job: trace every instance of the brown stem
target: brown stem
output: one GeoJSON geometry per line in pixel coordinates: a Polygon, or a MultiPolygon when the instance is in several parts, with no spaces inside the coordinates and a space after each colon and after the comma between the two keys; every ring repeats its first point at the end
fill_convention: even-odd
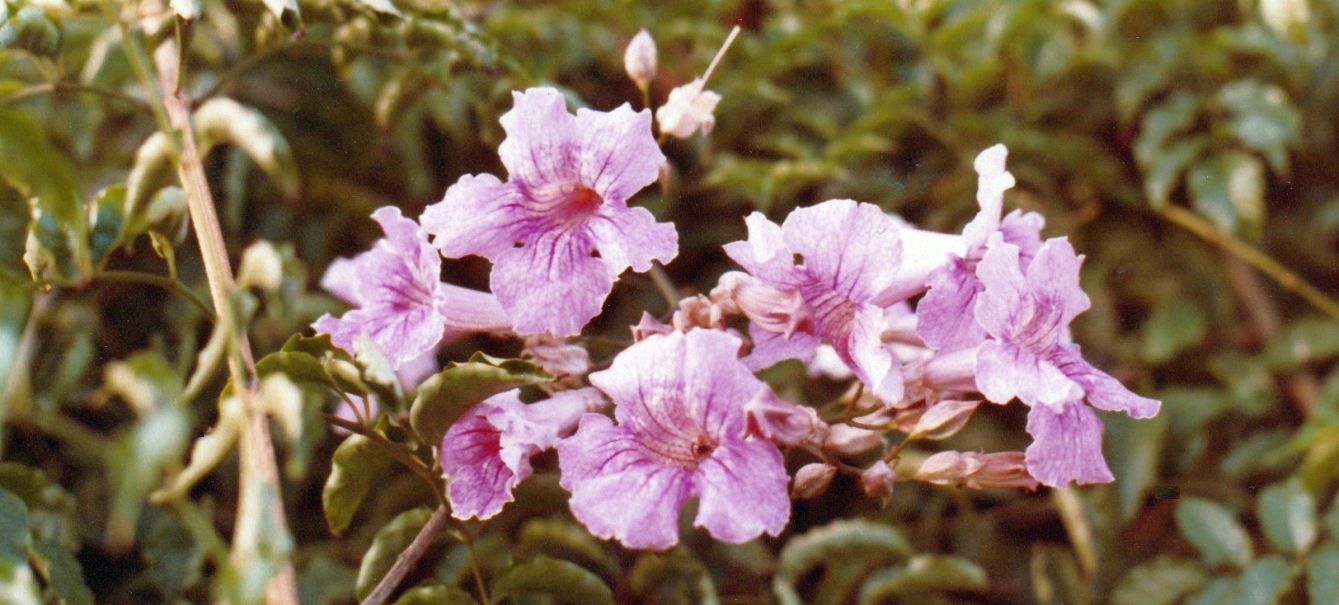
{"type": "Polygon", "coordinates": [[[448,522],[448,512],[446,506],[439,506],[408,547],[398,555],[392,566],[370,594],[362,601],[360,605],[381,605],[387,601],[410,571],[418,564],[432,543],[448,522]]]}
{"type": "MultiPolygon", "coordinates": [[[[266,413],[259,401],[259,383],[252,351],[246,332],[237,324],[229,297],[235,286],[230,263],[214,203],[205,175],[191,125],[191,100],[186,92],[177,88],[180,66],[176,42],[170,39],[162,42],[153,55],[163,99],[163,108],[170,127],[169,137],[178,140],[178,176],[188,195],[189,211],[201,251],[214,308],[220,322],[231,330],[236,351],[227,358],[233,384],[242,398],[248,417],[241,434],[240,457],[240,507],[237,516],[268,514],[279,531],[288,533],[277,466],[266,413]],[[267,499],[247,497],[249,491],[266,488],[273,496],[267,511],[250,510],[247,503],[263,502],[267,499]]],[[[292,563],[288,560],[266,586],[267,603],[297,605],[295,578],[292,563]]],[[[245,541],[234,533],[231,555],[235,562],[244,555],[245,541]]],[[[244,531],[247,524],[238,522],[236,531],[244,531]]]]}

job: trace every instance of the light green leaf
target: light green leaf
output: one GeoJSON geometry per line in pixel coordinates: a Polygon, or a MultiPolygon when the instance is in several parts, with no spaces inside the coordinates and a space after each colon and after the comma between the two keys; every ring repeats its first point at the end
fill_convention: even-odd
{"type": "Polygon", "coordinates": [[[960,557],[941,555],[918,555],[913,557],[904,565],[891,568],[873,575],[861,587],[859,601],[860,605],[874,605],[889,600],[900,602],[908,597],[939,592],[984,592],[988,586],[987,575],[979,565],[960,557]]]}
{"type": "Polygon", "coordinates": [[[1112,594],[1112,605],[1172,605],[1185,595],[1199,589],[1209,581],[1208,573],[1197,563],[1161,556],[1156,559],[1139,565],[1131,569],[1116,586],[1112,594]]]}
{"type": "Polygon", "coordinates": [[[1144,168],[1144,189],[1152,208],[1162,208],[1169,203],[1171,194],[1175,191],[1181,175],[1192,162],[1198,158],[1208,145],[1207,139],[1203,136],[1191,136],[1172,143],[1162,151],[1155,163],[1144,168]]]}
{"type": "Polygon", "coordinates": [[[1187,498],[1179,503],[1175,512],[1176,523],[1181,533],[1200,553],[1202,560],[1209,566],[1228,564],[1242,569],[1253,559],[1253,549],[1249,536],[1233,514],[1217,503],[1199,498],[1187,498]]]}
{"type": "MultiPolygon", "coordinates": [[[[296,164],[286,138],[266,116],[257,110],[226,98],[214,98],[204,103],[193,114],[192,123],[198,135],[201,148],[200,153],[203,158],[217,144],[230,143],[245,152],[275,183],[286,198],[295,198],[298,193],[299,181],[296,164]]],[[[292,9],[296,14],[297,4],[292,2],[292,9]]]]}
{"type": "Polygon", "coordinates": [[[1134,144],[1134,155],[1139,164],[1147,170],[1161,163],[1164,150],[1170,140],[1193,124],[1201,106],[1201,100],[1191,93],[1179,92],[1147,112],[1141,122],[1140,132],[1134,144]]]}
{"type": "Polygon", "coordinates": [[[392,566],[397,556],[409,546],[422,528],[427,524],[433,512],[425,506],[402,512],[378,530],[371,545],[364,555],[360,565],[355,586],[355,594],[359,600],[366,598],[392,566]]]}
{"type": "Polygon", "coordinates": [[[783,605],[798,605],[804,603],[796,587],[799,579],[816,567],[853,560],[869,564],[902,559],[910,556],[913,551],[906,539],[892,527],[860,519],[835,521],[791,539],[782,550],[773,582],[773,590],[783,605]]]}
{"type": "Polygon", "coordinates": [[[42,601],[35,576],[26,559],[26,553],[32,542],[28,524],[28,511],[22,500],[6,490],[0,488],[0,596],[4,596],[6,604],[17,605],[39,605],[42,601]]]}
{"type": "Polygon", "coordinates": [[[239,437],[246,420],[245,414],[241,400],[235,396],[223,397],[219,404],[219,418],[210,431],[196,439],[192,446],[188,465],[171,480],[170,484],[150,494],[149,501],[156,503],[161,503],[186,496],[190,489],[210,472],[230,454],[239,437]]]}
{"type": "Polygon", "coordinates": [[[1298,569],[1290,562],[1280,555],[1271,555],[1257,560],[1244,570],[1240,578],[1239,593],[1236,601],[1237,605],[1276,605],[1288,589],[1298,569]]]}
{"type": "Polygon", "coordinates": [[[440,442],[447,429],[472,406],[481,401],[506,390],[551,381],[552,377],[537,366],[527,361],[495,358],[476,352],[468,362],[455,364],[429,378],[420,385],[410,411],[410,421],[413,428],[426,443],[434,446],[440,442]]]}
{"type": "Polygon", "coordinates": [[[1311,603],[1339,603],[1339,545],[1327,542],[1307,558],[1307,591],[1311,603]]]}
{"type": "Polygon", "coordinates": [[[1244,233],[1252,237],[1260,231],[1264,216],[1264,170],[1259,160],[1244,153],[1232,151],[1216,154],[1194,166],[1189,173],[1189,187],[1195,209],[1223,230],[1233,233],[1244,233]]]}
{"type": "Polygon", "coordinates": [[[39,123],[27,115],[11,109],[0,108],[0,176],[32,202],[28,242],[24,258],[34,279],[75,278],[86,276],[91,270],[91,259],[88,248],[87,221],[70,161],[52,146],[39,123]]]}
{"type": "Polygon", "coordinates": [[[108,465],[112,471],[115,486],[107,527],[106,541],[110,548],[126,548],[133,542],[136,525],[148,493],[158,484],[165,469],[179,463],[185,451],[191,432],[189,418],[183,409],[165,406],[143,416],[132,427],[121,432],[115,442],[108,465]]]}
{"type": "Polygon", "coordinates": [[[523,594],[543,594],[572,605],[615,605],[612,591],[597,575],[574,563],[545,556],[540,556],[514,566],[501,574],[493,583],[491,593],[496,598],[510,597],[523,594]]]}
{"type": "Polygon", "coordinates": [[[1271,486],[1263,491],[1258,500],[1258,517],[1262,525],[1265,535],[1278,550],[1297,555],[1303,555],[1316,540],[1318,533],[1316,514],[1316,504],[1312,495],[1304,489],[1300,481],[1296,478],[1271,486]]]}
{"type": "Polygon", "coordinates": [[[1234,135],[1247,147],[1262,153],[1276,173],[1286,172],[1288,167],[1288,149],[1299,143],[1302,123],[1301,113],[1294,107],[1286,92],[1278,86],[1262,83],[1252,79],[1232,81],[1217,92],[1217,99],[1231,114],[1230,128],[1234,135]]]}
{"type": "Polygon", "coordinates": [[[1184,300],[1174,300],[1159,303],[1141,328],[1142,336],[1141,356],[1150,363],[1164,363],[1171,360],[1180,352],[1198,344],[1204,339],[1208,329],[1207,321],[1199,306],[1184,300]]]}
{"type": "Polygon", "coordinates": [[[330,531],[338,536],[343,533],[365,497],[374,484],[383,479],[386,472],[391,466],[391,461],[378,444],[363,436],[354,434],[345,438],[333,455],[331,472],[322,490],[322,505],[330,531]]]}
{"type": "Polygon", "coordinates": [[[35,540],[28,554],[29,561],[36,572],[42,579],[52,597],[63,605],[94,605],[93,594],[86,584],[81,566],[72,553],[53,543],[43,540],[35,540]]]}
{"type": "Polygon", "coordinates": [[[1186,599],[1185,605],[1223,605],[1232,603],[1239,593],[1239,580],[1234,577],[1220,576],[1214,578],[1197,593],[1186,599]]]}
{"type": "Polygon", "coordinates": [[[1327,360],[1339,356],[1339,322],[1323,317],[1310,316],[1297,319],[1288,324],[1282,333],[1268,343],[1264,356],[1273,368],[1292,369],[1303,365],[1327,360]]]}

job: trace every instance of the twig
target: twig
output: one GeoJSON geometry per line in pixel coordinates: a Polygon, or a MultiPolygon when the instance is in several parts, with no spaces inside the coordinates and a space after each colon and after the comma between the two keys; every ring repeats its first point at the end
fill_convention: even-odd
{"type": "Polygon", "coordinates": [[[1191,211],[1178,206],[1169,205],[1158,211],[1161,216],[1207,241],[1220,247],[1262,272],[1284,289],[1297,295],[1316,308],[1334,319],[1339,320],[1339,303],[1306,281],[1299,275],[1260,250],[1220,230],[1203,218],[1191,211]]]}
{"type": "Polygon", "coordinates": [[[94,94],[133,105],[138,109],[144,111],[150,111],[150,104],[142,99],[110,89],[74,82],[58,80],[57,81],[35,84],[19,89],[4,97],[3,103],[7,105],[21,101],[31,97],[59,92],[66,92],[94,94]]]}
{"type": "Polygon", "coordinates": [[[439,506],[408,547],[397,556],[395,562],[368,596],[362,601],[360,605],[381,605],[387,601],[410,571],[415,567],[446,524],[449,518],[447,507],[439,506]]]}

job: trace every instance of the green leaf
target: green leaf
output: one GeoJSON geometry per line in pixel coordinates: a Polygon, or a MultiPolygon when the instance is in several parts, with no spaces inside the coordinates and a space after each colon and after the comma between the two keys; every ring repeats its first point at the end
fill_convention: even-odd
{"type": "Polygon", "coordinates": [[[1279,555],[1271,555],[1257,560],[1244,570],[1240,578],[1240,592],[1236,601],[1237,605],[1276,605],[1288,589],[1298,570],[1291,562],[1279,555]]]}
{"type": "MultiPolygon", "coordinates": [[[[226,98],[215,98],[207,101],[196,110],[192,117],[192,124],[198,133],[201,157],[206,156],[213,147],[222,143],[230,143],[247,154],[275,183],[284,197],[292,199],[298,196],[299,180],[296,163],[286,138],[266,116],[257,110],[226,98]]],[[[293,0],[282,0],[286,4],[291,4],[291,9],[296,15],[297,5],[293,0]]],[[[273,2],[281,0],[267,0],[273,2]]]]}
{"type": "Polygon", "coordinates": [[[852,519],[833,522],[791,539],[782,550],[773,582],[773,590],[783,605],[798,605],[804,602],[795,586],[801,578],[815,567],[842,563],[849,560],[870,563],[903,559],[912,555],[912,548],[903,536],[892,527],[860,519],[852,519]]]}
{"type": "Polygon", "coordinates": [[[100,269],[105,263],[111,252],[121,245],[128,218],[125,213],[125,186],[115,185],[103,189],[95,196],[93,214],[94,220],[89,237],[90,252],[94,266],[100,269]]]}
{"type": "Polygon", "coordinates": [[[26,559],[26,553],[31,544],[31,534],[29,529],[28,510],[21,499],[4,489],[0,489],[0,596],[5,597],[5,602],[15,605],[37,605],[42,602],[39,593],[36,578],[26,559]]]}
{"type": "Polygon", "coordinates": [[[1300,481],[1295,478],[1269,487],[1262,492],[1258,500],[1258,516],[1266,536],[1276,549],[1296,555],[1303,555],[1316,540],[1318,533],[1316,514],[1316,504],[1312,495],[1304,489],[1300,481]]]}
{"type": "Polygon", "coordinates": [[[201,580],[205,562],[204,546],[196,541],[188,529],[173,516],[152,507],[147,512],[137,540],[147,567],[146,576],[159,590],[167,602],[172,602],[184,592],[196,586],[201,580]]]}
{"type": "Polygon", "coordinates": [[[536,518],[528,521],[522,526],[516,541],[516,558],[523,559],[542,554],[576,562],[599,573],[608,581],[616,581],[619,576],[619,565],[612,555],[584,528],[570,521],[560,518],[536,518]]]}
{"type": "Polygon", "coordinates": [[[1168,440],[1169,415],[1161,414],[1149,419],[1138,420],[1122,415],[1115,415],[1106,420],[1106,445],[1112,471],[1117,478],[1113,486],[1116,491],[1118,508],[1122,519],[1131,520],[1143,508],[1147,492],[1159,478],[1159,465],[1168,440]]]}
{"type": "Polygon", "coordinates": [[[35,539],[51,542],[67,549],[77,549],[80,545],[79,528],[74,497],[58,484],[51,482],[43,471],[12,462],[0,462],[0,489],[5,489],[22,499],[28,509],[29,525],[35,539]]]}
{"type": "Polygon", "coordinates": [[[491,595],[495,598],[510,597],[523,594],[543,594],[572,605],[615,605],[612,591],[597,575],[574,563],[545,556],[540,556],[514,566],[501,574],[492,584],[491,595]]]}
{"type": "Polygon", "coordinates": [[[1323,317],[1311,316],[1297,319],[1289,323],[1282,332],[1268,343],[1264,356],[1271,366],[1280,369],[1293,369],[1306,364],[1329,360],[1339,355],[1339,322],[1323,317]]]}
{"type": "Polygon", "coordinates": [[[331,472],[322,490],[322,505],[330,531],[336,535],[342,534],[365,497],[375,483],[384,480],[384,476],[391,466],[391,461],[380,445],[361,435],[353,434],[345,438],[333,455],[331,472]]]}
{"type": "Polygon", "coordinates": [[[1249,536],[1233,514],[1217,503],[1199,498],[1187,498],[1179,503],[1175,512],[1176,523],[1181,533],[1199,552],[1203,561],[1211,567],[1226,564],[1242,569],[1253,559],[1253,550],[1249,536]]]}
{"type": "Polygon", "coordinates": [[[35,540],[28,554],[30,562],[55,598],[63,605],[92,605],[94,601],[92,592],[86,585],[82,569],[72,553],[53,543],[43,540],[35,540]]]}
{"type": "Polygon", "coordinates": [[[215,600],[236,603],[263,603],[267,585],[289,560],[294,545],[293,538],[271,513],[272,507],[278,504],[279,495],[258,477],[252,477],[250,485],[245,485],[241,491],[244,500],[239,503],[237,525],[232,546],[232,554],[214,582],[215,600]]]}
{"type": "Polygon", "coordinates": [[[284,26],[290,30],[299,30],[302,26],[302,20],[297,0],[262,0],[268,9],[277,17],[284,26]]]}
{"type": "Polygon", "coordinates": [[[1306,561],[1307,585],[1307,592],[1311,603],[1339,603],[1339,545],[1327,542],[1309,556],[1306,561]]]}
{"type": "Polygon", "coordinates": [[[1193,125],[1201,106],[1200,99],[1192,94],[1179,91],[1164,102],[1149,110],[1142,118],[1140,132],[1134,144],[1134,154],[1137,161],[1146,171],[1157,165],[1163,160],[1164,149],[1175,136],[1193,125]]]}
{"type": "Polygon", "coordinates": [[[1252,79],[1243,79],[1226,84],[1217,92],[1217,100],[1228,109],[1231,116],[1229,125],[1232,132],[1243,145],[1263,154],[1276,174],[1286,172],[1288,167],[1288,149],[1299,143],[1302,124],[1302,114],[1294,107],[1283,88],[1270,84],[1264,84],[1252,79]]]}
{"type": "Polygon", "coordinates": [[[1116,586],[1112,594],[1112,605],[1172,605],[1184,596],[1204,586],[1210,580],[1207,572],[1198,563],[1161,556],[1156,559],[1136,566],[1129,571],[1116,586]]]}
{"type": "Polygon", "coordinates": [[[552,377],[537,366],[529,362],[515,359],[499,359],[475,352],[468,362],[455,364],[429,378],[420,385],[410,411],[411,426],[426,443],[434,446],[440,442],[447,429],[472,406],[489,397],[510,389],[551,381],[552,377]]]}
{"type": "Polygon", "coordinates": [[[1191,163],[1198,158],[1208,145],[1207,139],[1203,136],[1191,136],[1174,142],[1163,150],[1155,163],[1144,168],[1144,190],[1152,207],[1161,208],[1168,204],[1182,174],[1191,163]]]}
{"type": "Polygon", "coordinates": [[[630,594],[637,602],[672,603],[696,603],[700,605],[719,605],[720,599],[711,575],[705,565],[687,548],[678,547],[664,553],[646,553],[641,555],[627,573],[626,582],[630,594]]]}
{"type": "Polygon", "coordinates": [[[360,601],[372,591],[393,565],[396,557],[410,545],[419,532],[428,523],[433,511],[425,507],[421,507],[402,512],[378,530],[371,545],[364,555],[360,565],[355,586],[355,594],[360,601]]]}
{"type": "Polygon", "coordinates": [[[126,548],[133,542],[136,526],[147,495],[159,482],[165,469],[180,463],[191,433],[189,418],[183,410],[175,407],[164,407],[145,415],[131,427],[121,432],[115,442],[108,465],[112,472],[115,487],[107,527],[106,541],[110,548],[126,548]]]}
{"type": "Polygon", "coordinates": [[[407,591],[393,605],[477,605],[478,603],[470,593],[458,587],[439,584],[428,584],[419,586],[407,591]]]}
{"type": "Polygon", "coordinates": [[[1207,320],[1199,306],[1184,300],[1172,300],[1158,304],[1141,328],[1142,336],[1141,357],[1150,363],[1159,364],[1172,360],[1181,351],[1199,344],[1204,338],[1208,330],[1207,320]]]}
{"type": "Polygon", "coordinates": [[[1225,231],[1232,233],[1244,233],[1251,237],[1259,233],[1264,217],[1264,178],[1263,167],[1258,159],[1244,153],[1234,151],[1218,153],[1196,164],[1190,171],[1188,181],[1192,199],[1195,209],[1225,231]]]}
{"type": "Polygon", "coordinates": [[[1224,605],[1233,602],[1239,593],[1240,581],[1234,577],[1219,576],[1213,579],[1200,591],[1186,599],[1185,605],[1224,605]]]}
{"type": "Polygon", "coordinates": [[[890,599],[897,601],[906,597],[939,592],[984,592],[988,587],[987,575],[979,565],[960,557],[941,555],[918,555],[913,557],[904,565],[891,568],[878,573],[869,578],[861,587],[859,601],[860,605],[875,605],[890,599]]]}
{"type": "Polygon", "coordinates": [[[39,123],[27,115],[11,109],[0,108],[0,176],[32,202],[28,242],[24,258],[35,280],[72,279],[87,276],[91,270],[91,260],[88,248],[86,216],[77,188],[73,168],[68,159],[51,145],[39,123]]]}

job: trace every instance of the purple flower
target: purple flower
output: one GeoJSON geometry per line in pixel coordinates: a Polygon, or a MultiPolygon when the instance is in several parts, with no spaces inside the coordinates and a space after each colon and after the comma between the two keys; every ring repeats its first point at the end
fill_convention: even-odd
{"type": "Polygon", "coordinates": [[[1031,407],[1027,428],[1035,443],[1026,452],[1028,470],[1039,480],[1051,486],[1112,480],[1100,448],[1102,425],[1099,417],[1082,402],[1100,409],[1124,412],[1135,418],[1147,418],[1157,414],[1161,402],[1133,394],[1113,378],[1084,361],[1077,346],[1066,342],[1063,336],[1071,320],[1089,307],[1089,300],[1079,287],[1079,270],[1082,260],[1063,237],[1044,242],[1024,274],[1020,269],[1020,248],[1008,243],[997,233],[991,237],[987,250],[976,271],[985,288],[978,298],[974,315],[990,338],[976,351],[976,385],[989,400],[1002,404],[1016,396],[1031,407]]]}
{"type": "Polygon", "coordinates": [[[1005,241],[1020,247],[1020,268],[1025,269],[1041,245],[1040,234],[1044,219],[1036,213],[1021,213],[1018,209],[1001,219],[1004,192],[1015,184],[1014,177],[1004,168],[1008,150],[1002,145],[995,145],[979,154],[973,164],[979,176],[977,198],[980,210],[974,220],[965,227],[962,236],[964,252],[952,254],[947,262],[929,276],[929,290],[917,307],[918,325],[917,332],[928,346],[944,353],[974,347],[985,340],[985,330],[971,319],[977,296],[985,288],[976,275],[976,268],[986,250],[986,245],[992,233],[1001,233],[1005,241]]]}
{"type": "Polygon", "coordinates": [[[598,406],[601,397],[592,389],[559,392],[551,398],[528,405],[520,401],[517,390],[508,391],[494,396],[478,404],[453,424],[444,436],[440,448],[440,460],[444,476],[448,479],[448,497],[455,517],[487,519],[499,513],[505,504],[513,500],[512,489],[532,473],[530,457],[554,446],[558,439],[571,433],[583,413],[598,406]]]}
{"type": "Polygon", "coordinates": [[[599,312],[618,275],[630,267],[639,272],[649,270],[654,259],[665,263],[677,255],[677,233],[671,223],[658,223],[647,209],[626,206],[628,198],[655,180],[664,157],[651,134],[651,115],[648,111],[633,112],[626,104],[608,113],[581,109],[573,117],[562,95],[552,88],[534,88],[513,95],[514,107],[499,120],[508,134],[498,152],[510,178],[504,183],[492,175],[466,175],[448,189],[442,201],[427,208],[421,218],[439,251],[451,259],[475,254],[492,260],[491,288],[521,334],[548,332],[556,336],[574,335],[599,312]]]}
{"type": "Polygon", "coordinates": [[[740,543],[764,534],[778,535],[788,520],[787,476],[779,449],[768,441],[745,437],[745,405],[766,388],[737,358],[738,340],[723,332],[697,329],[690,332],[651,336],[620,353],[609,369],[590,375],[591,382],[614,400],[616,424],[603,415],[585,414],[575,435],[557,443],[562,485],[572,493],[570,504],[573,514],[596,536],[616,539],[631,548],[666,549],[678,542],[678,510],[689,497],[700,499],[695,523],[722,541],[740,543]]]}
{"type": "Polygon", "coordinates": [[[386,235],[369,250],[352,259],[341,259],[333,263],[322,280],[322,287],[356,307],[338,318],[328,314],[318,318],[312,327],[319,333],[330,334],[334,344],[352,352],[355,336],[367,335],[397,368],[431,353],[443,338],[453,338],[470,332],[505,330],[511,322],[493,295],[442,283],[439,278],[441,258],[428,242],[425,232],[414,221],[404,218],[397,207],[382,207],[371,215],[382,227],[386,235]]]}
{"type": "Polygon", "coordinates": [[[736,296],[740,308],[751,317],[750,335],[754,345],[750,366],[758,369],[789,357],[807,361],[820,341],[831,344],[841,358],[873,393],[888,403],[900,400],[904,392],[898,363],[881,339],[885,324],[883,305],[875,303],[886,290],[899,289],[898,274],[901,246],[897,225],[875,205],[846,200],[833,200],[794,210],[780,227],[756,212],[746,218],[750,239],[725,245],[725,252],[761,284],[736,296]],[[779,301],[769,310],[767,300],[779,301]]]}

